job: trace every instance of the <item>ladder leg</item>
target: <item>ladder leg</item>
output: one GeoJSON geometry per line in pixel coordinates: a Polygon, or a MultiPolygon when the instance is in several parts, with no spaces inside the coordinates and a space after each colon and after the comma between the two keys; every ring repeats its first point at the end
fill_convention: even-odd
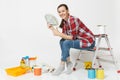
{"type": "Polygon", "coordinates": [[[75,63],[73,65],[73,71],[75,71],[79,61],[80,61],[81,53],[81,49],[78,57],[77,55],[77,59],[75,59],[75,63]]]}
{"type": "Polygon", "coordinates": [[[94,67],[95,61],[97,57],[98,52],[100,43],[102,36],[100,35],[98,39],[97,46],[96,44],[96,49],[94,55],[92,63],[92,67],[94,67]]]}
{"type": "Polygon", "coordinates": [[[107,44],[108,47],[113,60],[113,62],[116,66],[116,62],[114,58],[114,57],[111,46],[110,45],[109,38],[108,40],[107,34],[105,37],[107,44]]]}

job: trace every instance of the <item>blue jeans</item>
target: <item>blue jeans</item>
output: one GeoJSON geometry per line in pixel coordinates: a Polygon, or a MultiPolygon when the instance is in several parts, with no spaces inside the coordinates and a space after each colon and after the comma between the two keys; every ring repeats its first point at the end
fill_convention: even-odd
{"type": "Polygon", "coordinates": [[[93,48],[95,46],[95,42],[89,47],[85,48],[81,48],[80,45],[80,41],[78,40],[67,40],[61,39],[60,41],[61,53],[62,51],[61,56],[61,60],[63,61],[67,61],[67,59],[70,55],[69,52],[71,47],[72,48],[79,49],[84,50],[84,49],[88,50],[93,48]]]}

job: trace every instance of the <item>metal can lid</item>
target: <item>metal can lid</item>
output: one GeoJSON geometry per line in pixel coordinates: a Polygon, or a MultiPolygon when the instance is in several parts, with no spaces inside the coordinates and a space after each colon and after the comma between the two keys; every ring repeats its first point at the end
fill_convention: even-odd
{"type": "Polygon", "coordinates": [[[95,68],[88,68],[88,70],[95,70],[95,68]]]}
{"type": "Polygon", "coordinates": [[[104,70],[104,68],[97,68],[97,70],[104,70]]]}

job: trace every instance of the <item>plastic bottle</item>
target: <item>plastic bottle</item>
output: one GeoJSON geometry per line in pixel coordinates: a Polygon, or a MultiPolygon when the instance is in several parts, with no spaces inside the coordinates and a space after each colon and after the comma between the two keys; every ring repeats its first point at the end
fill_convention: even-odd
{"type": "Polygon", "coordinates": [[[33,71],[34,67],[36,67],[36,61],[37,57],[31,57],[29,58],[30,66],[32,69],[33,71]]]}
{"type": "Polygon", "coordinates": [[[25,67],[26,67],[25,61],[23,57],[22,58],[20,62],[20,66],[24,68],[25,67]]]}
{"type": "Polygon", "coordinates": [[[25,59],[25,63],[26,67],[30,67],[29,56],[25,56],[24,59],[25,59]]]}

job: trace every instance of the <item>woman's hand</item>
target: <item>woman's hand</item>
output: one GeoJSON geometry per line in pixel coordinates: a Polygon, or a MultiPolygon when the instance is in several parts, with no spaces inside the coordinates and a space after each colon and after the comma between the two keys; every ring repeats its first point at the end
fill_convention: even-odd
{"type": "Polygon", "coordinates": [[[60,33],[57,28],[55,29],[52,25],[48,24],[47,23],[48,29],[52,30],[52,31],[55,36],[59,36],[60,33]]]}
{"type": "Polygon", "coordinates": [[[51,24],[47,24],[48,28],[49,29],[53,30],[54,28],[51,24]]]}

